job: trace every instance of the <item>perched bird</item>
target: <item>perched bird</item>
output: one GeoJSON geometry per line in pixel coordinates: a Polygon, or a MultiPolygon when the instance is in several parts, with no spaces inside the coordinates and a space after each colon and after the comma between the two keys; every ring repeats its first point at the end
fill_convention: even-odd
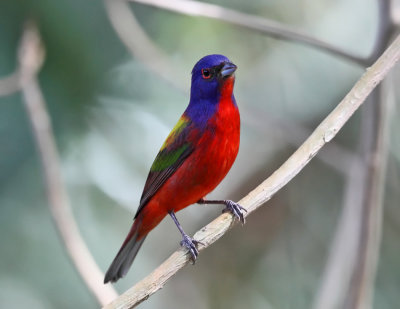
{"type": "Polygon", "coordinates": [[[226,206],[225,211],[229,211],[243,223],[245,209],[235,202],[228,200],[205,200],[204,197],[214,189],[224,178],[233,164],[239,150],[240,136],[240,117],[233,93],[236,66],[226,56],[214,54],[203,57],[197,62],[192,71],[190,103],[162,146],[152,165],[143,191],[138,209],[132,227],[105,276],[104,283],[117,281],[126,274],[138,252],[148,233],[159,224],[167,214],[171,216],[178,228],[183,238],[180,244],[188,249],[194,262],[199,254],[196,246],[198,242],[188,236],[183,230],[176,217],[176,212],[194,203],[205,204],[222,204],[226,206]]]}

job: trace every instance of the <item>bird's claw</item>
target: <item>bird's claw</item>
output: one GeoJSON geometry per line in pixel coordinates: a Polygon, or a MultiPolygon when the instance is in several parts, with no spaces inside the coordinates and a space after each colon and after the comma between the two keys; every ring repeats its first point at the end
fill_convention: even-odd
{"type": "Polygon", "coordinates": [[[193,265],[195,264],[197,257],[199,253],[197,247],[196,247],[199,243],[202,244],[202,243],[191,238],[187,235],[184,235],[182,240],[180,243],[181,246],[187,248],[191,256],[191,260],[193,265]]]}
{"type": "Polygon", "coordinates": [[[232,213],[241,223],[243,226],[245,223],[245,219],[243,211],[247,213],[247,210],[243,207],[237,203],[234,202],[230,200],[226,200],[226,204],[225,202],[226,207],[223,211],[223,213],[228,211],[232,213]]]}

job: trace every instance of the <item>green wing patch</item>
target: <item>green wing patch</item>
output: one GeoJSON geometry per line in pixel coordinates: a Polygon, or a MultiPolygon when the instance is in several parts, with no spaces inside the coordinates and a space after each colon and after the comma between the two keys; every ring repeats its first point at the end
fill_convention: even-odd
{"type": "Polygon", "coordinates": [[[184,144],[179,148],[175,150],[170,151],[166,151],[166,149],[162,150],[157,156],[151,168],[152,173],[153,172],[159,172],[170,167],[179,160],[183,153],[185,153],[189,146],[188,144],[184,144]]]}

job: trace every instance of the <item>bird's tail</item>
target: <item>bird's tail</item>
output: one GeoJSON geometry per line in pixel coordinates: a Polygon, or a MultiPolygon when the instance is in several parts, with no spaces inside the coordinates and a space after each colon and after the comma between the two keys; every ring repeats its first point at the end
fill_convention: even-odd
{"type": "Polygon", "coordinates": [[[134,223],[129,233],[121,247],[118,253],[111,264],[106,274],[104,279],[104,283],[115,282],[121,278],[125,276],[132,264],[138,252],[146,237],[146,235],[144,235],[139,238],[139,231],[142,224],[141,220],[137,220],[140,218],[137,218],[134,223]]]}

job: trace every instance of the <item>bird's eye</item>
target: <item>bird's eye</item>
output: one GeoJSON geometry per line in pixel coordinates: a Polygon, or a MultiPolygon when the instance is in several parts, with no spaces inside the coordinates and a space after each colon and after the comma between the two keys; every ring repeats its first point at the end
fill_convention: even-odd
{"type": "Polygon", "coordinates": [[[212,74],[210,69],[202,69],[202,76],[204,79],[208,79],[212,77],[212,74]]]}

